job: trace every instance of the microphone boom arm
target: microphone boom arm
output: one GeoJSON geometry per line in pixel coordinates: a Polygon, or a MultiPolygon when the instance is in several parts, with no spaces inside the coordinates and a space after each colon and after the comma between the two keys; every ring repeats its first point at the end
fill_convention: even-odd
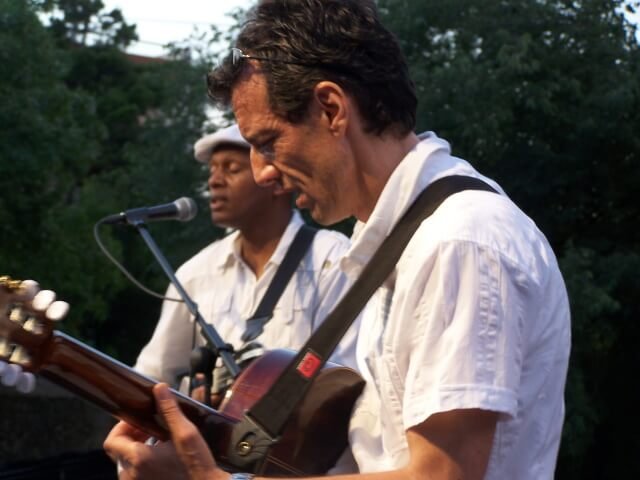
{"type": "Polygon", "coordinates": [[[198,310],[197,304],[191,299],[178,280],[168,262],[151,236],[144,222],[140,221],[131,223],[138,231],[167,276],[178,292],[187,307],[200,327],[202,333],[210,348],[219,356],[233,378],[236,378],[240,372],[240,368],[236,362],[227,344],[222,339],[214,327],[206,322],[201,315],[198,310]]]}

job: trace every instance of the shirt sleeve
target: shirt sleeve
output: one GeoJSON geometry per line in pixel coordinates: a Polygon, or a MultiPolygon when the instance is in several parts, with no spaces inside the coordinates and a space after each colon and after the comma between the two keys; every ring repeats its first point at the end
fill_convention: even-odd
{"type": "Polygon", "coordinates": [[[432,414],[457,409],[478,408],[515,416],[517,409],[517,394],[522,373],[522,352],[523,307],[527,289],[526,277],[498,251],[469,241],[450,241],[440,245],[435,256],[426,263],[427,275],[419,304],[408,328],[411,342],[403,402],[403,421],[406,429],[423,422],[432,414]]]}
{"type": "MultiPolygon", "coordinates": [[[[191,315],[184,303],[164,300],[158,323],[150,340],[138,356],[134,369],[157,380],[166,382],[173,386],[177,385],[178,377],[188,371],[190,354],[192,349],[194,324],[191,320],[191,315]]],[[[179,298],[179,294],[173,286],[169,286],[165,295],[170,298],[179,298]]]]}

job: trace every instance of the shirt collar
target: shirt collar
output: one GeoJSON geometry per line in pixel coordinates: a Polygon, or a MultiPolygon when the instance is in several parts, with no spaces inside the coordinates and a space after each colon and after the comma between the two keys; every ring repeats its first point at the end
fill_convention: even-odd
{"type": "Polygon", "coordinates": [[[420,141],[407,154],[394,170],[388,180],[367,222],[356,222],[351,240],[351,246],[341,261],[340,265],[342,270],[354,279],[374,253],[377,248],[389,234],[399,219],[418,195],[431,181],[435,180],[435,176],[442,166],[440,158],[446,160],[451,158],[449,143],[432,132],[426,132],[419,135],[420,141]],[[440,152],[445,155],[433,155],[440,152]]]}
{"type": "Polygon", "coordinates": [[[213,264],[215,268],[222,269],[230,267],[238,260],[239,244],[239,236],[240,234],[238,230],[232,230],[225,237],[219,240],[222,247],[220,250],[225,253],[213,259],[213,264]]]}
{"type": "Polygon", "coordinates": [[[276,249],[267,263],[267,264],[272,263],[276,265],[280,265],[289,248],[290,245],[293,241],[295,236],[300,228],[304,223],[299,211],[294,209],[288,225],[280,239],[276,248],[276,249]]]}
{"type": "MultiPolygon", "coordinates": [[[[282,261],[288,250],[289,246],[297,232],[304,222],[299,212],[294,209],[290,220],[282,236],[281,237],[275,250],[267,264],[271,264],[279,265],[282,261]]],[[[240,234],[240,230],[235,230],[219,241],[226,244],[223,249],[227,254],[223,255],[216,259],[214,264],[216,268],[222,269],[231,267],[239,262],[243,262],[241,255],[240,234]]]]}

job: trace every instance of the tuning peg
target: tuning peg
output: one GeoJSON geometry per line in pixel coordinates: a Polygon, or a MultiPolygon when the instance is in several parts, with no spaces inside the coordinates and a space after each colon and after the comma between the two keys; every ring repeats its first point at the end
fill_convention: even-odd
{"type": "Polygon", "coordinates": [[[13,352],[13,350],[14,346],[8,342],[5,338],[0,337],[0,357],[4,358],[8,358],[13,352]]]}
{"type": "Polygon", "coordinates": [[[44,329],[41,321],[33,317],[29,317],[23,325],[24,330],[35,335],[41,335],[44,331],[44,329]]]}
{"type": "Polygon", "coordinates": [[[3,385],[11,387],[14,386],[20,393],[30,393],[35,389],[36,381],[35,376],[30,372],[24,372],[19,365],[8,364],[0,360],[0,381],[3,385]]]}
{"type": "Polygon", "coordinates": [[[29,299],[34,297],[40,288],[38,282],[31,280],[26,280],[21,282],[20,288],[24,295],[29,299]]]}
{"type": "Polygon", "coordinates": [[[29,372],[22,372],[22,375],[20,375],[15,387],[17,391],[26,394],[33,392],[35,388],[36,384],[36,380],[35,375],[29,372]]]}
{"type": "Polygon", "coordinates": [[[55,301],[47,308],[46,313],[47,318],[53,321],[58,321],[64,318],[68,312],[70,307],[68,303],[64,301],[55,301]]]}
{"type": "Polygon", "coordinates": [[[22,373],[22,369],[19,365],[9,364],[5,367],[0,379],[1,383],[6,386],[11,387],[15,386],[18,381],[22,373]]]}
{"type": "Polygon", "coordinates": [[[32,305],[35,310],[44,311],[55,301],[56,295],[52,290],[40,290],[35,296],[32,301],[32,305]]]}
{"type": "Polygon", "coordinates": [[[26,316],[23,309],[19,306],[14,306],[10,311],[9,316],[9,320],[15,323],[17,323],[21,324],[25,321],[26,316]]]}
{"type": "Polygon", "coordinates": [[[13,351],[9,360],[11,363],[20,365],[25,366],[29,364],[31,360],[31,358],[29,354],[25,348],[21,346],[16,346],[13,351]]]}

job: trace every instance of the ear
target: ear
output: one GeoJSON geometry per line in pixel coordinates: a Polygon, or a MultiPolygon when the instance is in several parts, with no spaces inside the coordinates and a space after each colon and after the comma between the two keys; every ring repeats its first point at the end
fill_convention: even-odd
{"type": "Polygon", "coordinates": [[[351,104],[350,99],[342,88],[334,82],[328,81],[320,81],[314,88],[313,95],[321,116],[321,120],[333,134],[344,134],[346,131],[351,110],[351,104]]]}

